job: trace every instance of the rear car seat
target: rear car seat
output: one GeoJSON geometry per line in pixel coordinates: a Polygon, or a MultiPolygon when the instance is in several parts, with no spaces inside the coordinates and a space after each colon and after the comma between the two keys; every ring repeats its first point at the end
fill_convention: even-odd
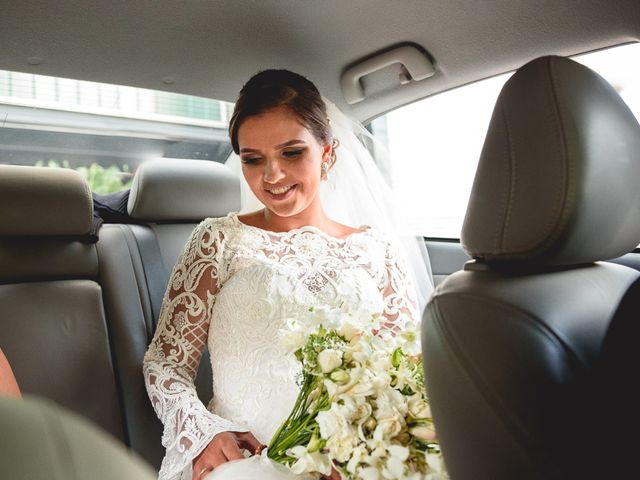
{"type": "MultiPolygon", "coordinates": [[[[142,374],[143,357],[154,333],[160,309],[170,274],[177,259],[195,226],[205,218],[225,215],[240,208],[240,180],[224,165],[208,161],[172,159],[162,159],[144,163],[137,169],[127,207],[132,224],[103,224],[99,232],[98,250],[100,265],[100,281],[104,288],[105,305],[125,413],[125,428],[129,445],[158,469],[164,453],[161,443],[162,427],[148,399],[142,374]]],[[[204,354],[196,382],[202,402],[207,404],[211,397],[212,387],[208,353],[204,354]]]]}
{"type": "Polygon", "coordinates": [[[0,344],[12,367],[22,392],[45,397],[88,418],[123,442],[125,437],[103,305],[102,289],[98,281],[98,257],[95,243],[91,243],[92,203],[89,187],[80,175],[73,170],[1,165],[0,170],[0,344]]]}

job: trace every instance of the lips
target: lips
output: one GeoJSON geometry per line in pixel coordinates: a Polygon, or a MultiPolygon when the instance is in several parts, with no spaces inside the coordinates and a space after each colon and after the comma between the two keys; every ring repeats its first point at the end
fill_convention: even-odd
{"type": "Polygon", "coordinates": [[[285,185],[277,188],[265,189],[270,198],[277,200],[282,200],[287,198],[293,194],[297,187],[297,184],[293,184],[291,185],[285,185]]]}

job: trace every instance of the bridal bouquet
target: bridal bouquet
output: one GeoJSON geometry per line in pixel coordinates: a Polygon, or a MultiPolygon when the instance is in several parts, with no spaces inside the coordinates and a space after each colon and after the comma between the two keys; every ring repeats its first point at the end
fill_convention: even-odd
{"type": "Polygon", "coordinates": [[[381,322],[385,319],[375,315],[353,315],[337,309],[311,308],[305,318],[289,319],[287,329],[282,332],[283,340],[303,367],[299,382],[301,391],[289,416],[275,434],[267,450],[268,458],[287,466],[295,475],[316,472],[329,475],[333,465],[344,479],[380,480],[385,479],[434,479],[446,478],[426,396],[417,329],[394,332],[381,322]]]}

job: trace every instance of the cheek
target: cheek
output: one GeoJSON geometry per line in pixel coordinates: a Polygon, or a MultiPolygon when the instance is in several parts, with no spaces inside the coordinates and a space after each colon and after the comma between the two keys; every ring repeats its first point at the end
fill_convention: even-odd
{"type": "Polygon", "coordinates": [[[318,161],[311,159],[307,159],[302,161],[296,165],[295,170],[296,177],[299,181],[303,182],[308,185],[314,185],[320,183],[320,164],[318,161]]]}
{"type": "Polygon", "coordinates": [[[243,166],[242,171],[245,179],[248,185],[252,188],[262,182],[261,175],[261,171],[254,167],[247,167],[243,166]]]}

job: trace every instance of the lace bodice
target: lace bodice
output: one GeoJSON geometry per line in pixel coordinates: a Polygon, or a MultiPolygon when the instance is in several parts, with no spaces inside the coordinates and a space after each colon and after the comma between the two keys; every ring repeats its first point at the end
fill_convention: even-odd
{"type": "Polygon", "coordinates": [[[405,263],[398,251],[380,232],[365,226],[345,238],[335,238],[310,225],[285,232],[273,232],[246,225],[233,212],[224,217],[204,219],[193,231],[171,274],[161,310],[157,329],[144,359],[144,377],[151,401],[164,426],[162,442],[166,450],[159,476],[160,480],[191,479],[191,463],[217,433],[224,431],[250,431],[266,445],[280,423],[288,416],[298,392],[296,384],[297,363],[278,343],[278,331],[285,327],[285,320],[315,305],[326,305],[353,311],[381,312],[386,318],[389,328],[401,328],[404,323],[417,321],[417,305],[413,288],[409,281],[405,263]],[[193,382],[205,344],[209,348],[213,374],[213,397],[206,408],[199,400],[193,382]]]}

